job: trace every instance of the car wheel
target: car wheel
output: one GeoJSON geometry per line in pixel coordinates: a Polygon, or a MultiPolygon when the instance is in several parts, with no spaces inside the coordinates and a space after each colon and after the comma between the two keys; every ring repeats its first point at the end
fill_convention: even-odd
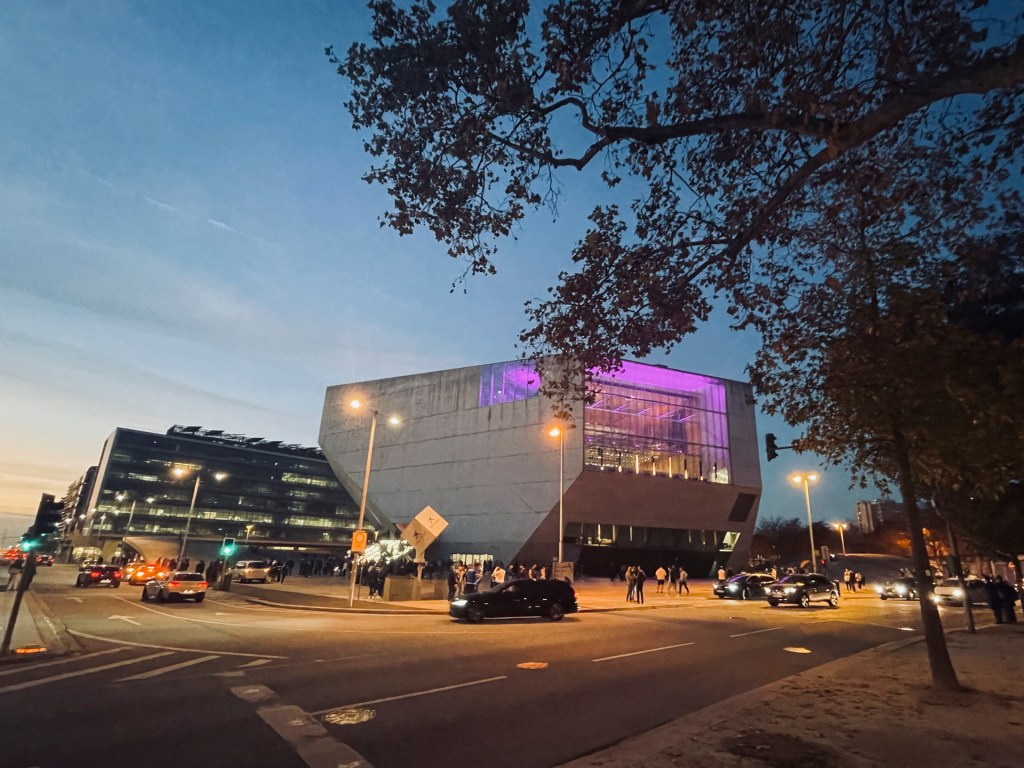
{"type": "Polygon", "coordinates": [[[466,620],[470,623],[481,623],[484,617],[482,608],[474,604],[470,604],[466,610],[466,620]]]}
{"type": "Polygon", "coordinates": [[[769,605],[774,608],[779,606],[779,600],[774,598],[769,598],[768,601],[769,605]]]}
{"type": "Polygon", "coordinates": [[[267,583],[267,579],[265,578],[260,580],[260,583],[266,584],[267,583]]]}
{"type": "Polygon", "coordinates": [[[828,601],[829,606],[833,608],[837,608],[839,604],[839,594],[834,591],[830,593],[828,601]]]}
{"type": "Polygon", "coordinates": [[[750,591],[748,588],[744,588],[741,594],[741,599],[746,600],[750,599],[751,595],[750,591]]]}
{"type": "Polygon", "coordinates": [[[168,597],[162,589],[158,594],[158,601],[161,603],[166,603],[168,599],[168,597]]]}
{"type": "Polygon", "coordinates": [[[79,588],[83,587],[83,583],[81,579],[82,578],[77,578],[75,584],[75,588],[79,588]]]}
{"type": "Polygon", "coordinates": [[[885,600],[888,599],[888,596],[884,594],[880,594],[879,596],[881,600],[885,600]]]}
{"type": "Polygon", "coordinates": [[[906,599],[909,601],[910,600],[917,600],[918,598],[918,594],[916,591],[912,590],[912,591],[908,592],[906,599]]]}
{"type": "Polygon", "coordinates": [[[205,599],[205,594],[200,594],[195,597],[195,602],[200,603],[205,599]]]}
{"type": "Polygon", "coordinates": [[[725,597],[725,595],[723,594],[719,594],[718,597],[720,599],[724,599],[725,597]]]}
{"type": "Polygon", "coordinates": [[[559,621],[565,616],[565,611],[562,605],[556,602],[549,607],[547,614],[548,618],[553,621],[559,621]]]}
{"type": "Polygon", "coordinates": [[[142,591],[141,596],[141,601],[144,602],[149,602],[149,598],[146,590],[145,587],[142,591]]]}
{"type": "Polygon", "coordinates": [[[810,596],[805,592],[800,595],[799,599],[799,603],[800,607],[804,608],[808,608],[810,605],[810,596]]]}
{"type": "Polygon", "coordinates": [[[119,588],[120,584],[120,582],[116,582],[111,584],[112,588],[116,589],[119,588]]]}

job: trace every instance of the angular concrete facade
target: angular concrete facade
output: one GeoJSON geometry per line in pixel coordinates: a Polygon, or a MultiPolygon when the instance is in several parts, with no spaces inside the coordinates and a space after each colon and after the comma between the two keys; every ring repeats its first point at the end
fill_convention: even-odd
{"type": "MultiPolygon", "coordinates": [[[[547,433],[555,421],[549,404],[520,363],[503,363],[328,387],[326,394],[319,443],[343,486],[357,500],[361,495],[373,409],[379,413],[367,499],[366,528],[380,530],[411,520],[424,506],[431,505],[450,525],[427,553],[431,559],[492,557],[500,561],[550,562],[557,552],[559,504],[559,441],[547,433]],[[356,398],[367,406],[357,411],[348,405],[356,398]],[[391,414],[401,418],[398,426],[387,425],[391,414]]],[[[617,569],[622,562],[669,563],[677,559],[695,577],[721,564],[745,565],[761,490],[754,412],[750,385],[627,362],[624,373],[597,381],[600,395],[592,405],[578,405],[574,427],[564,432],[564,558],[580,562],[588,574],[617,569]]]]}

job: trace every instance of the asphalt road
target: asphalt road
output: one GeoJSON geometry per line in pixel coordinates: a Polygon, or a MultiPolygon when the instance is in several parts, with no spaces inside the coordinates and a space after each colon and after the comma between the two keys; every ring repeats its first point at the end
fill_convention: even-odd
{"type": "Polygon", "coordinates": [[[204,604],[142,604],[140,587],[74,589],[72,568],[41,569],[34,591],[80,643],[83,653],[45,662],[0,667],[0,690],[5,712],[0,764],[14,768],[85,768],[115,764],[242,767],[345,766],[352,748],[377,768],[479,764],[494,768],[551,767],[772,681],[879,644],[910,636],[919,626],[917,604],[873,599],[845,600],[840,608],[771,608],[762,602],[723,601],[697,595],[682,608],[580,613],[555,624],[546,620],[503,620],[468,626],[443,616],[331,614],[256,606],[228,593],[211,592],[204,604]]]}

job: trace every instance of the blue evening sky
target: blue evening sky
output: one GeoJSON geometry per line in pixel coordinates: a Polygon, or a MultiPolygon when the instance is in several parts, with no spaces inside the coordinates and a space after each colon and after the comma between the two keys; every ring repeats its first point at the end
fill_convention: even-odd
{"type": "MultiPolygon", "coordinates": [[[[558,219],[539,212],[500,250],[497,277],[471,279],[466,292],[449,290],[463,270],[428,233],[403,238],[377,224],[387,196],[359,179],[370,163],[342,105],[348,90],[322,53],[328,43],[342,51],[370,30],[370,13],[361,2],[124,1],[0,2],[0,426],[0,536],[18,534],[44,491],[58,496],[98,458],[103,440],[118,425],[163,432],[177,422],[315,446],[325,387],[334,384],[514,359],[525,299],[541,297],[563,267],[595,201],[587,174],[564,173],[558,219]]],[[[754,338],[730,332],[721,318],[654,363],[739,380],[754,350],[754,338]]],[[[786,453],[763,467],[762,516],[805,517],[803,495],[785,479],[793,469],[817,468],[815,460],[786,453]]],[[[862,492],[850,492],[846,472],[830,468],[811,492],[815,519],[851,519],[862,492]]],[[[762,415],[758,433],[776,432],[784,445],[793,433],[762,415]]]]}

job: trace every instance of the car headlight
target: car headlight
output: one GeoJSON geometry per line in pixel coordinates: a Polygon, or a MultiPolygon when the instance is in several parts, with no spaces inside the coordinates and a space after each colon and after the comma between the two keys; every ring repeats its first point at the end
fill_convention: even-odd
{"type": "Polygon", "coordinates": [[[934,594],[930,596],[930,600],[935,604],[936,604],[940,603],[941,599],[938,595],[934,594]]]}
{"type": "Polygon", "coordinates": [[[454,607],[463,607],[467,605],[468,601],[462,598],[452,601],[451,605],[454,607]]]}
{"type": "Polygon", "coordinates": [[[963,590],[958,587],[953,590],[953,596],[957,598],[962,598],[963,596],[963,590]]]}
{"type": "Polygon", "coordinates": [[[792,594],[796,592],[798,590],[794,587],[786,587],[783,591],[787,594],[792,594]]]}
{"type": "Polygon", "coordinates": [[[880,594],[884,593],[885,589],[884,586],[880,585],[876,585],[875,587],[875,591],[880,594]]]}
{"type": "Polygon", "coordinates": [[[904,595],[907,591],[907,588],[903,585],[898,585],[895,589],[896,593],[900,595],[904,595]]]}
{"type": "Polygon", "coordinates": [[[727,587],[728,591],[735,592],[739,589],[738,585],[733,584],[729,584],[727,587]]]}

